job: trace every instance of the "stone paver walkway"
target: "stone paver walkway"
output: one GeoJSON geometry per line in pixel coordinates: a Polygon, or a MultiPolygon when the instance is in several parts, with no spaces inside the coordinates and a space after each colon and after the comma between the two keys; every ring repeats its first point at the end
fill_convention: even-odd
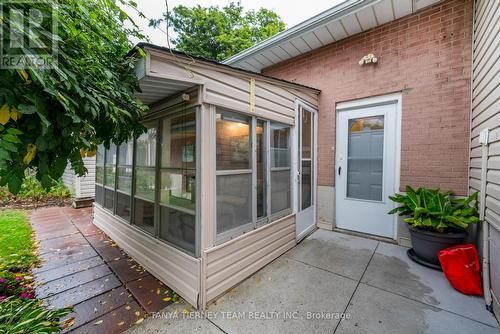
{"type": "Polygon", "coordinates": [[[76,209],[68,207],[40,208],[29,217],[39,243],[39,254],[43,262],[41,267],[34,270],[35,278],[38,284],[36,291],[38,298],[42,298],[47,305],[56,308],[74,305],[74,311],[67,318],[74,317],[74,324],[68,331],[72,333],[104,333],[108,334],[121,333],[133,325],[141,322],[149,313],[158,311],[170,304],[171,290],[147,272],[92,223],[92,208],[76,209]]]}

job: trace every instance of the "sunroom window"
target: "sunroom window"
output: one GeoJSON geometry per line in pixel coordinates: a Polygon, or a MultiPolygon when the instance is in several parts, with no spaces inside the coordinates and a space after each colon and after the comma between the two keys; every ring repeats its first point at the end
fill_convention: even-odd
{"type": "Polygon", "coordinates": [[[96,156],[96,160],[95,183],[95,200],[97,204],[104,205],[104,160],[105,150],[102,144],[98,146],[96,156]]]}
{"type": "Polygon", "coordinates": [[[133,141],[129,141],[121,144],[118,149],[117,177],[116,192],[116,214],[129,222],[131,219],[131,201],[132,179],[133,148],[133,141]]]}
{"type": "Polygon", "coordinates": [[[291,213],[291,175],[290,126],[272,122],[219,109],[216,114],[216,203],[216,224],[217,242],[221,242],[258,227],[268,222],[291,213]]]}
{"type": "Polygon", "coordinates": [[[224,111],[219,111],[216,115],[216,160],[217,174],[216,181],[217,203],[217,233],[220,234],[252,223],[252,207],[253,203],[252,194],[252,168],[251,159],[252,155],[251,144],[251,118],[233,113],[224,111]]]}
{"type": "Polygon", "coordinates": [[[160,196],[159,204],[160,208],[160,238],[169,242],[191,253],[195,253],[196,229],[196,112],[192,110],[170,116],[162,120],[161,128],[162,139],[161,143],[160,196]]]}
{"type": "Polygon", "coordinates": [[[288,126],[276,123],[271,123],[270,138],[271,162],[271,214],[275,217],[279,215],[285,215],[291,212],[291,161],[290,138],[290,129],[288,126]]]}
{"type": "Polygon", "coordinates": [[[155,207],[156,173],[155,169],[156,163],[156,149],[157,127],[157,122],[145,124],[147,131],[136,139],[136,146],[135,163],[136,167],[135,174],[134,214],[134,223],[139,227],[150,233],[154,234],[155,207]]]}
{"type": "Polygon", "coordinates": [[[114,207],[115,184],[116,162],[116,144],[110,144],[110,148],[105,151],[104,179],[104,207],[112,211],[114,207]]]}

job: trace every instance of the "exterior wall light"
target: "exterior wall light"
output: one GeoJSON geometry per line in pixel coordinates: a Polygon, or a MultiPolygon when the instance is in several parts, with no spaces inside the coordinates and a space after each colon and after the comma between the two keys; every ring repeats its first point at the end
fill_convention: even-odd
{"type": "Polygon", "coordinates": [[[373,54],[369,54],[363,57],[359,60],[359,65],[362,66],[365,64],[368,64],[372,63],[374,64],[378,62],[378,58],[373,54]]]}

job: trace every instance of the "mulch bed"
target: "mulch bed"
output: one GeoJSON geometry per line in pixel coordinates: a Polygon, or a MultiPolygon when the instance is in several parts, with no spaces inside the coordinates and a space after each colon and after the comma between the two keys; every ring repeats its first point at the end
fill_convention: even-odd
{"type": "Polygon", "coordinates": [[[0,204],[0,210],[9,209],[14,209],[29,210],[41,208],[46,207],[52,207],[56,206],[58,207],[69,206],[73,203],[71,198],[59,198],[45,197],[39,200],[35,200],[30,198],[16,198],[14,197],[9,199],[7,204],[0,204]]]}

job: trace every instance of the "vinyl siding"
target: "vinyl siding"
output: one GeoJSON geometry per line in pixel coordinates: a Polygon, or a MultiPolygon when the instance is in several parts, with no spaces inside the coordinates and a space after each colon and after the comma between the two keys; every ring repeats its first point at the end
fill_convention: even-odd
{"type": "Polygon", "coordinates": [[[200,287],[200,260],[190,256],[158,240],[147,235],[111,213],[97,204],[94,204],[94,223],[110,237],[124,250],[132,257],[157,278],[164,282],[192,305],[198,307],[198,298],[200,287]]]}
{"type": "Polygon", "coordinates": [[[272,223],[266,226],[245,234],[228,242],[210,249],[204,252],[204,257],[206,281],[204,284],[206,291],[205,301],[210,302],[279,256],[296,245],[295,233],[295,216],[289,216],[272,223]]]}
{"type": "Polygon", "coordinates": [[[186,78],[203,85],[203,94],[202,99],[204,103],[228,108],[237,111],[249,113],[271,120],[293,125],[295,114],[295,102],[298,97],[314,107],[318,107],[318,96],[316,92],[296,89],[292,87],[284,87],[260,78],[255,78],[255,111],[250,111],[250,75],[245,75],[240,73],[198,63],[181,64],[179,60],[171,60],[163,55],[151,51],[149,76],[186,78]]]}
{"type": "Polygon", "coordinates": [[[62,178],[63,182],[71,191],[75,198],[95,197],[95,157],[91,157],[89,158],[83,158],[84,164],[87,169],[87,174],[82,177],[77,177],[71,168],[70,162],[67,166],[63,174],[62,178]]]}
{"type": "Polygon", "coordinates": [[[479,191],[481,187],[481,171],[482,149],[479,143],[479,133],[484,129],[490,129],[489,146],[487,150],[486,192],[485,203],[485,218],[490,224],[490,267],[491,287],[494,297],[494,308],[497,312],[497,317],[500,310],[498,303],[500,295],[500,257],[498,257],[500,246],[500,133],[500,41],[498,37],[500,32],[500,2],[493,0],[479,0],[475,1],[474,23],[472,80],[472,106],[471,129],[471,139],[469,185],[470,191],[479,191]]]}

